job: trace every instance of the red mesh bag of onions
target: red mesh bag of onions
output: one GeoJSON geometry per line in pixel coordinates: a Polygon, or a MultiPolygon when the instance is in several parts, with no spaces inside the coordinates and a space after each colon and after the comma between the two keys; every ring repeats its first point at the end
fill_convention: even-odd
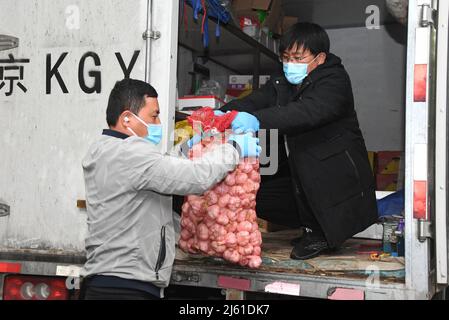
{"type": "MultiPolygon", "coordinates": [[[[256,206],[256,195],[259,188],[261,179],[259,171],[259,162],[255,159],[246,158],[241,161],[236,170],[231,173],[221,182],[200,196],[194,195],[186,196],[185,201],[182,207],[180,248],[189,253],[199,253],[222,258],[227,261],[251,268],[257,268],[262,264],[261,254],[262,236],[257,223],[256,206]]],[[[211,108],[203,108],[194,112],[188,119],[197,132],[199,123],[204,136],[212,132],[209,136],[193,147],[190,154],[190,158],[194,158],[208,152],[208,148],[214,143],[222,143],[226,141],[224,131],[229,128],[237,112],[232,112],[219,116],[215,116],[211,108]]]]}

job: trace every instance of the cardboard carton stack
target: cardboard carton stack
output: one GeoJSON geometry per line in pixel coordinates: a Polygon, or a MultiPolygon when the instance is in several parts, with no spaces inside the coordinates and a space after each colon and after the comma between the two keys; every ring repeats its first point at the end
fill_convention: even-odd
{"type": "Polygon", "coordinates": [[[242,27],[241,19],[247,18],[258,23],[259,30],[266,28],[273,33],[281,34],[291,26],[298,21],[298,17],[287,16],[283,13],[281,0],[232,0],[232,8],[235,17],[242,27]]]}
{"type": "Polygon", "coordinates": [[[376,180],[377,190],[382,191],[396,191],[398,187],[398,183],[401,155],[402,153],[399,151],[378,151],[376,157],[376,180]]]}
{"type": "MultiPolygon", "coordinates": [[[[236,99],[242,98],[250,94],[252,91],[253,75],[230,75],[227,89],[226,94],[226,102],[236,99]]],[[[263,85],[270,79],[270,75],[261,75],[259,78],[259,86],[263,85]]]]}

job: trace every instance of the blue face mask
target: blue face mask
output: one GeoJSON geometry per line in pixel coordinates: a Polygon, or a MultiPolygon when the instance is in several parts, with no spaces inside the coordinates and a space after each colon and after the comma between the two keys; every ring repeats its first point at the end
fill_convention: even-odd
{"type": "MultiPolygon", "coordinates": [[[[145,123],[142,119],[134,114],[132,115],[147,127],[147,131],[148,131],[147,135],[143,138],[157,145],[159,144],[162,138],[162,125],[160,124],[149,124],[145,123]]],[[[136,137],[137,135],[132,129],[128,127],[129,131],[130,130],[136,137]]]]}
{"type": "Polygon", "coordinates": [[[301,84],[308,74],[307,71],[308,65],[314,61],[318,56],[308,63],[284,63],[283,66],[283,70],[287,79],[290,83],[294,85],[298,85],[301,84]]]}

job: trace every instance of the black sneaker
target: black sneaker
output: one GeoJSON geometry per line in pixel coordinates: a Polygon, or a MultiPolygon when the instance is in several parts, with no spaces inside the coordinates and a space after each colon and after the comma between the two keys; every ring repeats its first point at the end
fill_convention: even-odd
{"type": "Polygon", "coordinates": [[[301,240],[304,236],[306,232],[306,228],[302,227],[300,228],[302,229],[300,229],[298,237],[296,237],[291,240],[290,239],[290,243],[292,246],[296,246],[301,240]]]}
{"type": "Polygon", "coordinates": [[[319,256],[321,253],[329,251],[329,247],[324,235],[316,232],[312,232],[310,229],[306,229],[304,236],[297,242],[293,249],[291,253],[291,259],[301,260],[305,260],[313,258],[319,256]]]}

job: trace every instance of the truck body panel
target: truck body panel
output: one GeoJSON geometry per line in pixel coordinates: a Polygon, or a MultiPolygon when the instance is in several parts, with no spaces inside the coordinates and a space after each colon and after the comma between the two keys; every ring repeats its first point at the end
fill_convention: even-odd
{"type": "MultiPolygon", "coordinates": [[[[66,0],[5,0],[0,3],[0,39],[10,39],[1,43],[0,64],[4,84],[0,86],[0,132],[1,151],[6,160],[0,162],[0,205],[4,204],[0,218],[0,300],[3,292],[3,278],[13,270],[22,274],[66,277],[70,283],[77,278],[84,261],[84,240],[87,230],[85,209],[77,207],[77,201],[85,198],[81,162],[90,144],[106,126],[105,113],[109,91],[117,80],[128,76],[148,81],[158,90],[164,134],[161,150],[168,151],[173,143],[174,109],[176,98],[176,72],[178,33],[178,1],[144,0],[123,1],[119,0],[80,1],[78,5],[66,0]]],[[[378,234],[373,235],[375,239],[350,239],[338,252],[306,261],[290,260],[291,240],[296,230],[264,234],[263,263],[261,269],[251,270],[226,263],[221,259],[187,255],[178,250],[172,277],[172,284],[323,298],[332,298],[337,290],[348,289],[368,299],[430,299],[438,289],[447,284],[447,210],[445,200],[447,180],[447,162],[434,154],[434,149],[447,154],[446,113],[447,97],[439,93],[447,84],[447,41],[439,41],[438,32],[447,38],[442,19],[448,19],[448,15],[439,13],[441,27],[431,21],[438,8],[448,11],[447,4],[430,0],[409,0],[406,88],[405,209],[405,257],[374,259],[369,252],[382,250],[378,234]],[[444,179],[435,179],[435,170],[444,175],[444,179]],[[432,232],[436,222],[438,227],[436,237],[432,232]]],[[[161,205],[172,206],[170,202],[161,205]]]]}

